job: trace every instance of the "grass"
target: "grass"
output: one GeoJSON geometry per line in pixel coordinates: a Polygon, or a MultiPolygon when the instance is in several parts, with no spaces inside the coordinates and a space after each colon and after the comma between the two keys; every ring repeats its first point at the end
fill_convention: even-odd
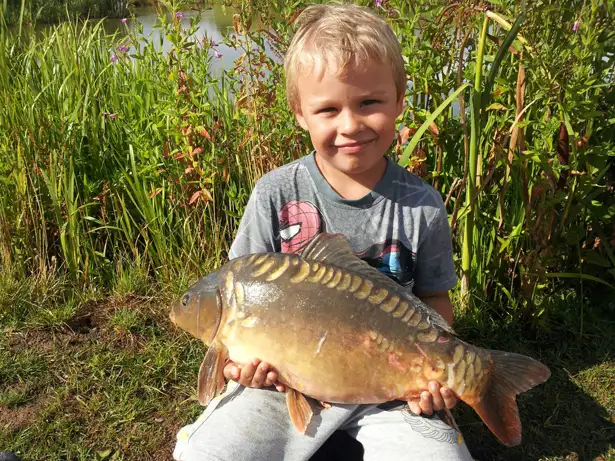
{"type": "Polygon", "coordinates": [[[144,459],[169,460],[174,437],[179,427],[197,416],[199,409],[194,400],[195,370],[202,356],[202,347],[170,327],[166,317],[166,304],[147,298],[128,296],[101,301],[89,300],[82,302],[72,317],[63,322],[41,326],[26,319],[4,327],[0,348],[0,447],[18,453],[24,460],[65,459],[144,459]]]}
{"type": "MultiPolygon", "coordinates": [[[[36,297],[43,287],[40,281],[22,289],[19,311],[6,318],[0,339],[0,449],[14,451],[25,461],[61,459],[170,460],[178,428],[194,420],[202,410],[195,398],[197,372],[204,351],[200,343],[174,328],[167,317],[170,302],[177,294],[175,289],[161,290],[156,297],[125,293],[104,297],[88,291],[78,295],[57,285],[45,300],[56,316],[42,316],[36,297]]],[[[553,375],[547,383],[518,398],[524,431],[523,445],[509,450],[499,444],[470,408],[461,403],[454,413],[476,460],[615,460],[615,356],[611,347],[615,342],[615,322],[611,319],[614,305],[594,306],[586,315],[583,337],[579,337],[576,293],[570,293],[561,299],[548,301],[549,324],[536,333],[512,326],[504,329],[468,315],[459,318],[458,332],[475,344],[529,354],[540,359],[551,368],[553,375]]],[[[4,295],[9,284],[5,283],[0,294],[4,295]]]]}

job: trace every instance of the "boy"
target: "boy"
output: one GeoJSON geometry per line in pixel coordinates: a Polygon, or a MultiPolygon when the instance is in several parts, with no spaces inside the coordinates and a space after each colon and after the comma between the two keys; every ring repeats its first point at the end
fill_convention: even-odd
{"type": "MultiPolygon", "coordinates": [[[[309,131],[314,150],[311,154],[266,174],[256,183],[230,252],[231,259],[250,253],[269,251],[298,252],[317,234],[324,231],[344,234],[356,254],[410,290],[452,323],[454,313],[447,293],[455,284],[450,232],[442,198],[433,188],[385,157],[396,135],[395,121],[402,111],[406,81],[400,45],[386,23],[368,10],[354,5],[309,6],[298,18],[298,29],[291,43],[285,60],[288,100],[300,126],[309,131]]],[[[174,455],[178,461],[207,460],[295,460],[307,461],[336,430],[345,430],[363,445],[365,460],[472,460],[458,432],[438,418],[434,411],[454,407],[457,400],[452,391],[432,382],[416,403],[392,402],[381,405],[338,405],[316,412],[305,436],[296,432],[287,414],[283,384],[278,383],[275,369],[257,360],[250,364],[227,363],[224,374],[230,381],[226,394],[214,400],[196,422],[180,431],[174,455]]]]}

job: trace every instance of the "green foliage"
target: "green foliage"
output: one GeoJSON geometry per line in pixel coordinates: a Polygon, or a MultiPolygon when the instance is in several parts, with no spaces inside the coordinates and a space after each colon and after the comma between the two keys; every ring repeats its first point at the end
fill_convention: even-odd
{"type": "Polygon", "coordinates": [[[95,18],[128,16],[132,1],[128,0],[11,0],[5,0],[4,4],[0,5],[0,10],[8,25],[16,24],[22,21],[34,23],[52,23],[70,18],[81,17],[95,18]]]}
{"type": "MultiPolygon", "coordinates": [[[[223,262],[254,182],[265,172],[309,152],[309,137],[297,126],[285,100],[281,60],[293,31],[292,17],[306,2],[227,1],[223,6],[233,15],[233,25],[224,42],[243,53],[231,69],[213,72],[214,46],[197,36],[197,17],[183,30],[174,16],[179,4],[163,3],[156,28],[171,44],[167,52],[137,24],[109,37],[100,23],[65,22],[38,34],[0,31],[0,149],[0,261],[4,269],[21,277],[48,273],[51,267],[76,285],[101,287],[122,295],[132,292],[148,294],[148,280],[179,286],[223,262]]],[[[413,171],[442,192],[449,210],[456,251],[461,256],[463,224],[472,211],[475,226],[468,234],[470,299],[493,305],[495,318],[538,322],[544,314],[537,300],[565,284],[576,283],[585,290],[598,285],[615,286],[614,168],[615,150],[612,109],[615,38],[608,21],[614,14],[612,2],[528,2],[523,21],[515,22],[523,8],[513,1],[498,1],[488,13],[474,2],[406,1],[388,0],[380,7],[364,0],[390,23],[403,46],[409,85],[399,138],[391,154],[413,171]],[[487,23],[481,66],[477,57],[482,26],[487,23]],[[502,47],[512,24],[518,32],[502,47]],[[470,83],[451,105],[451,94],[470,83]],[[471,174],[474,190],[464,203],[471,174]],[[409,132],[418,134],[407,144],[409,132]],[[473,99],[474,117],[468,110],[473,99]]]]}

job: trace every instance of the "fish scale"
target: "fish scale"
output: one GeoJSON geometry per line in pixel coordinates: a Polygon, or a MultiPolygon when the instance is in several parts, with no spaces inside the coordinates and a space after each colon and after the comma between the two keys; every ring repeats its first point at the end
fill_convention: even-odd
{"type": "Polygon", "coordinates": [[[393,400],[415,399],[431,380],[450,387],[463,401],[470,404],[501,442],[509,446],[519,444],[521,437],[521,425],[514,396],[546,380],[551,372],[544,365],[530,358],[516,354],[478,348],[463,341],[440,315],[402,287],[354,255],[343,235],[320,234],[298,254],[267,253],[243,256],[229,262],[191,287],[171,313],[172,322],[204,341],[208,349],[199,373],[198,388],[199,403],[206,404],[221,390],[224,381],[220,377],[227,358],[241,364],[257,359],[271,364],[278,372],[280,382],[286,385],[289,417],[297,429],[304,432],[313,415],[306,397],[328,403],[380,403],[393,400]]]}

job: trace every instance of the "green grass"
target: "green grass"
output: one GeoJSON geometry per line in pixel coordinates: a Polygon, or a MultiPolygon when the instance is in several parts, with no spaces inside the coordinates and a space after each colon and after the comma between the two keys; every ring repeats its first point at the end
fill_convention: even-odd
{"type": "Polygon", "coordinates": [[[3,328],[0,346],[0,447],[17,452],[24,460],[65,459],[101,459],[109,449],[108,459],[168,459],[175,434],[179,427],[197,416],[199,408],[194,399],[196,372],[202,356],[202,347],[171,327],[166,316],[166,305],[133,296],[104,301],[87,301],[80,305],[74,316],[65,323],[49,324],[43,327],[28,326],[28,321],[3,328]]]}
{"type": "MultiPolygon", "coordinates": [[[[18,453],[24,461],[66,459],[169,460],[178,428],[196,418],[202,410],[195,398],[197,372],[204,352],[200,343],[174,328],[167,318],[170,302],[178,292],[172,288],[160,291],[166,296],[148,297],[131,294],[97,297],[91,293],[64,292],[56,285],[55,296],[47,299],[51,311],[62,312],[57,321],[41,322],[39,313],[24,302],[11,321],[4,324],[0,337],[0,448],[18,453]]],[[[613,306],[590,305],[582,339],[576,322],[578,301],[572,292],[558,301],[551,301],[547,309],[549,323],[539,333],[513,326],[503,329],[480,318],[460,317],[457,330],[472,342],[483,346],[526,353],[540,359],[552,369],[552,379],[518,398],[523,426],[523,445],[509,450],[499,444],[470,408],[461,403],[454,412],[476,460],[615,460],[615,356],[611,347],[615,342],[615,323],[612,319],[613,306]]],[[[33,284],[21,295],[32,301],[37,286],[33,284]]]]}

